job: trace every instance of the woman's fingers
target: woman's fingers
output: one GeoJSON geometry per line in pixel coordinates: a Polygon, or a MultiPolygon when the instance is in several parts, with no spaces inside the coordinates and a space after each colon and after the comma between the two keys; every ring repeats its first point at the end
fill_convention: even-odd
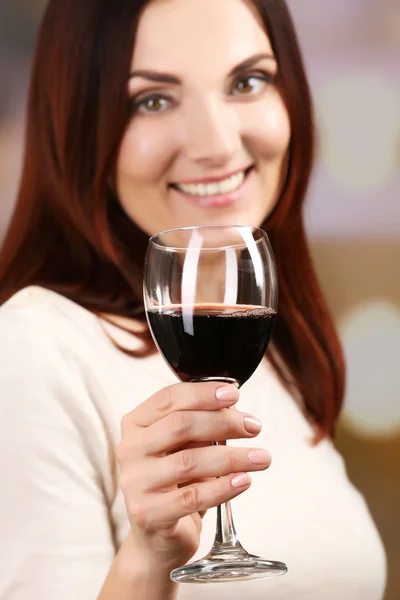
{"type": "Polygon", "coordinates": [[[122,421],[122,429],[135,425],[141,427],[148,427],[168,415],[177,411],[187,411],[196,410],[213,411],[232,406],[239,400],[239,391],[234,385],[227,385],[220,382],[208,382],[206,383],[182,383],[167,387],[161,390],[140,405],[133,411],[127,414],[122,421]]]}
{"type": "Polygon", "coordinates": [[[250,486],[249,471],[260,471],[268,468],[271,461],[269,453],[261,450],[231,447],[223,445],[211,446],[211,441],[254,437],[261,429],[261,424],[255,418],[233,409],[239,397],[239,391],[234,386],[215,383],[179,384],[161,390],[123,418],[121,429],[121,440],[117,447],[117,458],[120,469],[120,482],[131,522],[142,528],[155,531],[172,527],[182,518],[192,514],[203,515],[208,509],[237,496],[250,486]]]}
{"type": "Polygon", "coordinates": [[[131,520],[139,527],[150,533],[173,527],[181,518],[197,512],[201,514],[205,512],[210,508],[216,506],[234,498],[249,488],[251,483],[250,476],[246,473],[239,473],[234,475],[230,475],[204,482],[191,484],[169,492],[154,494],[145,494],[140,502],[132,503],[127,506],[131,520]]]}
{"type": "Polygon", "coordinates": [[[251,448],[241,448],[226,446],[209,446],[195,449],[185,449],[161,458],[149,458],[142,463],[141,468],[144,472],[136,471],[131,478],[141,482],[140,487],[147,492],[166,489],[184,483],[225,476],[234,473],[253,471],[261,471],[267,469],[271,463],[271,456],[266,450],[251,448]]]}
{"type": "Polygon", "coordinates": [[[258,420],[251,416],[235,410],[224,409],[217,411],[177,411],[156,422],[143,433],[143,449],[149,455],[158,455],[174,450],[192,442],[198,442],[223,441],[229,439],[252,438],[261,431],[262,425],[258,420]]]}

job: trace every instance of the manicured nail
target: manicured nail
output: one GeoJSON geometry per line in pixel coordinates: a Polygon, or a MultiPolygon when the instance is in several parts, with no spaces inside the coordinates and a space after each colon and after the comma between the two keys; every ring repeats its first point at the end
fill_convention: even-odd
{"type": "Polygon", "coordinates": [[[245,474],[241,474],[234,477],[231,481],[232,486],[235,488],[239,488],[246,487],[251,483],[251,479],[249,475],[246,473],[245,474]]]}
{"type": "Polygon", "coordinates": [[[263,464],[267,465],[269,464],[271,459],[270,455],[267,451],[263,450],[256,450],[254,451],[250,451],[248,455],[248,458],[251,463],[259,465],[263,464]]]}
{"type": "Polygon", "coordinates": [[[260,432],[262,428],[262,423],[258,420],[253,417],[244,417],[244,426],[247,432],[251,434],[255,434],[260,432]]]}
{"type": "Polygon", "coordinates": [[[229,406],[233,404],[237,401],[239,397],[239,391],[234,385],[227,386],[221,387],[216,390],[216,397],[220,402],[223,406],[229,406]]]}

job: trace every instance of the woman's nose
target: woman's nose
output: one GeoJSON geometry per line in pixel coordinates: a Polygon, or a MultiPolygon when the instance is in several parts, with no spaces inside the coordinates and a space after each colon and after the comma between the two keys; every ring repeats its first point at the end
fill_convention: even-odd
{"type": "Polygon", "coordinates": [[[187,158],[192,161],[208,167],[221,167],[232,163],[232,158],[240,149],[241,143],[240,126],[232,108],[222,101],[214,100],[199,102],[187,109],[186,113],[185,142],[187,158]]]}

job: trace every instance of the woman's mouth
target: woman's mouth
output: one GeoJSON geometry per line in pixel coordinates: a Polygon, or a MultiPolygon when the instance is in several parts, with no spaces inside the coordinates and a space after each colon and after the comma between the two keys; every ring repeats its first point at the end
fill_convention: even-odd
{"type": "Polygon", "coordinates": [[[169,187],[175,190],[189,201],[199,206],[208,208],[228,206],[236,202],[241,196],[246,186],[250,173],[254,170],[254,165],[244,170],[240,171],[229,177],[216,181],[200,183],[179,183],[170,184],[169,187]]]}

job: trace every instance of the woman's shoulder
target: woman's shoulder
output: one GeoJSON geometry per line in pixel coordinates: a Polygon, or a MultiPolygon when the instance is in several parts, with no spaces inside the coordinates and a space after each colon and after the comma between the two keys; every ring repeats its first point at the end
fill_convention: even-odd
{"type": "Polygon", "coordinates": [[[75,321],[85,321],[88,323],[93,322],[97,319],[94,314],[66,297],[49,289],[39,286],[28,286],[18,291],[0,307],[0,318],[2,323],[11,319],[18,321],[29,321],[30,323],[39,322],[43,325],[49,324],[51,319],[57,315],[66,314],[75,321]]]}
{"type": "Polygon", "coordinates": [[[1,382],[4,386],[4,378],[14,381],[15,385],[25,385],[30,381],[36,381],[39,372],[41,386],[59,387],[59,383],[63,378],[67,382],[87,379],[93,363],[104,363],[103,355],[107,353],[108,342],[96,315],[57,293],[40,287],[33,286],[22,289],[0,307],[0,361],[2,373],[1,382]]]}
{"type": "Polygon", "coordinates": [[[31,286],[21,289],[0,307],[0,349],[5,353],[17,344],[23,354],[24,342],[27,344],[34,343],[37,348],[50,345],[56,347],[58,342],[63,341],[65,346],[80,332],[84,331],[87,337],[89,333],[93,335],[99,335],[101,329],[98,318],[89,311],[65,297],[48,289],[38,286],[31,286]]]}
{"type": "Polygon", "coordinates": [[[140,340],[131,333],[119,328],[67,298],[53,291],[37,286],[30,286],[19,291],[0,307],[0,362],[4,371],[16,373],[21,372],[24,377],[35,368],[40,367],[47,377],[59,368],[78,371],[87,382],[92,380],[101,381],[103,386],[112,376],[117,379],[126,374],[139,380],[142,372],[149,372],[153,374],[159,370],[158,361],[153,369],[151,360],[136,358],[120,350],[119,346],[134,350],[140,346],[140,340]]]}
{"type": "Polygon", "coordinates": [[[101,319],[79,305],[54,292],[34,287],[21,290],[0,308],[0,414],[11,403],[26,413],[50,415],[59,410],[72,421],[86,424],[84,429],[89,429],[100,420],[107,424],[106,431],[112,431],[116,440],[119,433],[119,422],[121,417],[164,385],[166,367],[149,359],[134,358],[124,353],[112,341],[101,319]]]}
{"type": "Polygon", "coordinates": [[[114,364],[109,358],[110,345],[96,315],[55,292],[39,287],[29,287],[21,290],[0,307],[0,409],[8,406],[10,402],[36,414],[52,414],[56,411],[73,417],[71,421],[86,422],[88,414],[102,413],[106,400],[105,391],[115,371],[114,364]]]}
{"type": "Polygon", "coordinates": [[[93,369],[91,359],[98,345],[94,332],[97,318],[88,311],[60,295],[42,288],[30,287],[21,290],[1,306],[0,314],[0,437],[8,447],[25,448],[24,460],[18,461],[18,468],[23,471],[27,455],[32,463],[38,463],[39,478],[50,464],[53,476],[63,464],[66,471],[77,468],[82,473],[82,466],[86,464],[87,472],[103,473],[111,497],[112,483],[107,472],[110,440],[117,437],[118,429],[107,412],[108,407],[95,377],[97,372],[104,373],[105,360],[95,357],[93,369]],[[54,464],[54,449],[51,445],[55,439],[57,447],[57,458],[54,464]],[[46,454],[49,447],[53,449],[51,456],[46,454]]]}

